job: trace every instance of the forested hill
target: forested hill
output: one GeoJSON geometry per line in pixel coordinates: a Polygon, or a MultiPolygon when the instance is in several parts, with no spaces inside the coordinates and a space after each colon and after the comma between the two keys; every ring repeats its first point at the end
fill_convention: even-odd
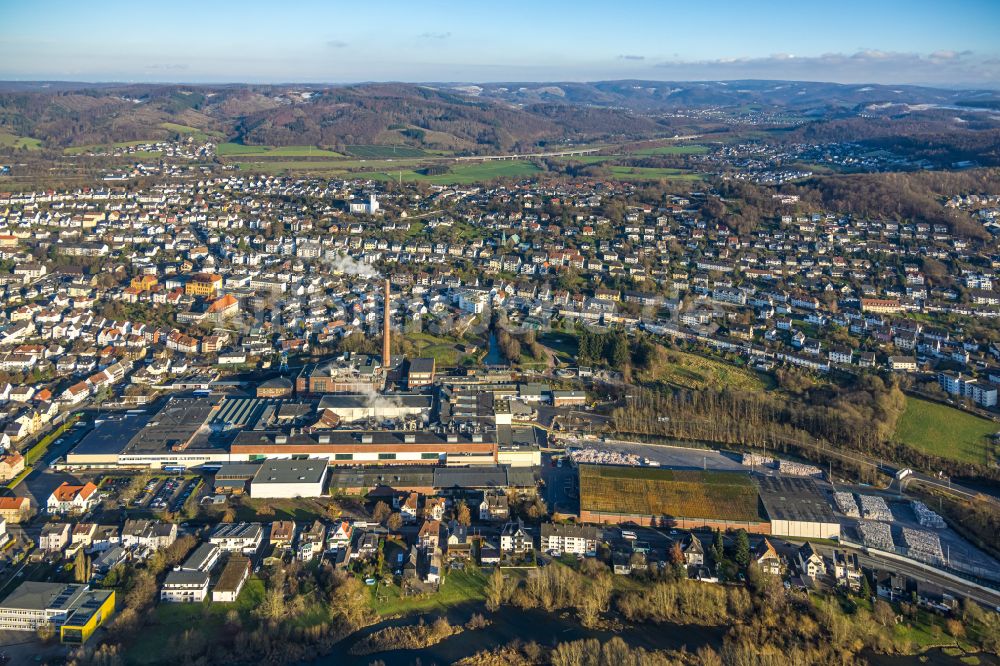
{"type": "Polygon", "coordinates": [[[720,129],[719,116],[673,113],[681,108],[736,114],[765,110],[777,119],[794,118],[793,122],[904,116],[915,117],[929,109],[962,108],[986,115],[1000,100],[996,91],[946,90],[908,86],[848,86],[824,83],[760,81],[696,82],[609,81],[596,83],[428,84],[375,83],[344,86],[320,85],[145,85],[0,82],[0,133],[37,139],[50,148],[111,142],[170,138],[181,127],[224,140],[260,145],[312,145],[391,144],[469,153],[534,149],[569,142],[634,139],[720,129]]]}

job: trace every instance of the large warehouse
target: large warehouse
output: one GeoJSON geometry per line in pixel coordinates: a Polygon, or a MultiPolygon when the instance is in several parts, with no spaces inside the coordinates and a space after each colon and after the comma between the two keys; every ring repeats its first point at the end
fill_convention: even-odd
{"type": "MultiPolygon", "coordinates": [[[[501,434],[496,428],[481,424],[473,428],[397,430],[330,428],[316,428],[315,403],[275,399],[176,396],[168,399],[156,413],[132,412],[101,417],[77,446],[66,455],[65,466],[74,469],[126,467],[135,468],[193,467],[278,458],[328,458],[330,465],[494,465],[500,463],[519,465],[538,464],[538,440],[532,430],[505,428],[501,434]]],[[[406,409],[425,409],[430,398],[410,395],[406,409]]],[[[356,396],[347,396],[348,402],[356,403],[356,396]]]]}
{"type": "Polygon", "coordinates": [[[758,482],[761,500],[771,524],[771,533],[782,536],[804,538],[840,539],[840,525],[829,503],[813,478],[762,476],[758,482]]]}

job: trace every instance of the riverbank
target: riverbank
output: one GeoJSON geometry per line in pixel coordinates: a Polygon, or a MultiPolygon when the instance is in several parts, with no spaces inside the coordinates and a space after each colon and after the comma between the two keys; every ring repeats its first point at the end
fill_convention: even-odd
{"type": "MultiPolygon", "coordinates": [[[[482,613],[489,623],[486,627],[453,635],[428,648],[396,650],[378,653],[378,659],[387,666],[410,666],[418,659],[424,664],[450,664],[481,651],[503,647],[515,641],[534,642],[545,647],[552,647],[560,643],[590,638],[606,641],[617,635],[631,646],[654,650],[670,650],[684,647],[692,651],[702,646],[721,646],[727,627],[703,627],[691,625],[657,624],[625,625],[616,631],[608,629],[588,629],[580,625],[576,617],[570,612],[550,612],[534,609],[523,610],[512,606],[503,606],[493,613],[485,612],[480,604],[464,604],[450,608],[443,616],[451,625],[464,625],[477,613],[482,613]]],[[[388,627],[413,626],[420,622],[431,623],[440,615],[421,615],[396,618],[372,625],[347,637],[338,645],[351,646],[388,627]]],[[[371,656],[348,655],[344,649],[309,663],[315,666],[368,666],[372,660],[371,656]]]]}

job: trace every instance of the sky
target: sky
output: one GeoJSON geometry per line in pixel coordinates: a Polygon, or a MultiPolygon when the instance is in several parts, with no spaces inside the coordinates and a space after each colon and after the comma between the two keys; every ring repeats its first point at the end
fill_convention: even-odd
{"type": "Polygon", "coordinates": [[[589,81],[617,79],[680,80],[786,79],[860,83],[917,84],[1000,88],[1000,0],[707,0],[600,0],[467,0],[460,2],[431,0],[303,1],[288,0],[112,1],[0,0],[0,80],[125,81],[207,83],[342,83],[367,81],[480,82],[589,81]]]}

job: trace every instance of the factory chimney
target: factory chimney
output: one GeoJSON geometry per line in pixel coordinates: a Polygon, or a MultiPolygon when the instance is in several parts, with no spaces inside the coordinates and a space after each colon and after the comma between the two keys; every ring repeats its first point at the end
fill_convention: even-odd
{"type": "Polygon", "coordinates": [[[383,366],[387,372],[390,366],[390,281],[387,277],[384,282],[384,307],[383,340],[383,349],[382,360],[383,366]]]}

